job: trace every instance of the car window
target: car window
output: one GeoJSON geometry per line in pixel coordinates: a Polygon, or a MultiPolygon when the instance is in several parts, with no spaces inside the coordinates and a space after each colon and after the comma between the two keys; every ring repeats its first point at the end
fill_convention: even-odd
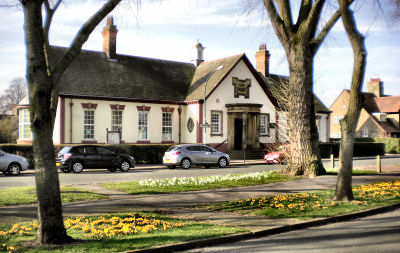
{"type": "Polygon", "coordinates": [[[95,147],[85,147],[85,153],[88,154],[96,154],[96,150],[95,147]]]}
{"type": "Polygon", "coordinates": [[[181,147],[176,146],[172,146],[166,151],[168,152],[173,151],[177,151],[181,149],[181,147]]]}
{"type": "Polygon", "coordinates": [[[190,151],[202,151],[201,148],[201,146],[196,146],[198,145],[194,146],[190,146],[190,151]]]}
{"type": "Polygon", "coordinates": [[[208,147],[204,146],[201,146],[201,150],[205,152],[212,152],[212,149],[208,147]]]}
{"type": "Polygon", "coordinates": [[[184,148],[187,150],[190,151],[195,151],[195,147],[193,146],[188,146],[184,148]]]}
{"type": "Polygon", "coordinates": [[[111,155],[115,153],[110,150],[102,147],[98,147],[96,148],[98,153],[100,154],[107,155],[111,155]]]}
{"type": "MultiPolygon", "coordinates": [[[[84,153],[84,147],[75,147],[71,149],[71,153],[75,153],[82,154],[84,153]]],[[[68,152],[67,150],[66,154],[68,152]]]]}

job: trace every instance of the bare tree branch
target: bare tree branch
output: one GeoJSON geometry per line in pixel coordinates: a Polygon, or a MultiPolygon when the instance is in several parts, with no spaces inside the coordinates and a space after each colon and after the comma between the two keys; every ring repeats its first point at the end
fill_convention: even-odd
{"type": "Polygon", "coordinates": [[[325,0],[316,0],[312,6],[307,18],[304,22],[300,23],[299,31],[300,30],[302,30],[301,34],[299,34],[303,39],[310,40],[313,38],[317,29],[318,23],[325,0]]]}
{"type": "MultiPolygon", "coordinates": [[[[272,0],[263,0],[264,5],[268,14],[276,34],[281,42],[285,41],[289,41],[293,37],[293,33],[290,33],[292,32],[286,30],[285,27],[284,23],[278,13],[272,0]]],[[[288,54],[288,48],[285,48],[285,49],[288,54]]]]}
{"type": "Polygon", "coordinates": [[[286,30],[288,30],[292,31],[293,29],[293,24],[291,10],[290,4],[288,0],[279,0],[278,3],[279,11],[286,28],[286,30]]]}

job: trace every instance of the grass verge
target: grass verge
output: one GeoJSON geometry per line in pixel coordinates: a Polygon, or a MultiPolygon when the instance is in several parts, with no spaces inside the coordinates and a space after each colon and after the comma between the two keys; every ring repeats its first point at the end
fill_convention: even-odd
{"type": "MultiPolygon", "coordinates": [[[[37,203],[36,191],[35,187],[12,187],[10,188],[6,188],[0,189],[0,206],[13,205],[28,204],[37,203]]],[[[103,199],[107,198],[106,196],[81,189],[73,187],[64,186],[60,188],[61,194],[62,202],[67,203],[67,202],[82,201],[87,201],[103,199]]]]}
{"type": "Polygon", "coordinates": [[[260,172],[244,174],[235,174],[200,177],[192,177],[170,178],[159,180],[145,180],[129,182],[106,183],[101,186],[113,190],[122,191],[131,194],[152,194],[169,193],[195,191],[222,188],[229,188],[265,184],[276,182],[295,180],[302,179],[299,177],[294,177],[275,173],[272,171],[270,172],[260,172]]]}
{"type": "Polygon", "coordinates": [[[42,252],[46,251],[57,252],[120,252],[130,250],[171,244],[193,240],[220,236],[242,232],[246,232],[248,230],[237,228],[211,224],[197,223],[184,220],[180,220],[157,214],[149,213],[122,213],[103,216],[80,217],[66,218],[64,221],[67,233],[74,238],[76,242],[51,248],[45,247],[33,247],[31,242],[35,239],[37,230],[37,223],[33,222],[20,224],[16,224],[12,226],[0,228],[0,252],[42,252]]]}
{"type": "Polygon", "coordinates": [[[275,195],[251,198],[214,204],[205,205],[201,207],[216,211],[236,212],[247,214],[280,218],[289,218],[306,219],[327,217],[331,216],[359,211],[400,202],[400,180],[395,180],[386,182],[363,185],[353,187],[353,192],[356,200],[349,202],[343,202],[333,201],[334,191],[332,190],[289,194],[275,195]]]}
{"type": "MultiPolygon", "coordinates": [[[[376,171],[372,170],[367,170],[354,168],[352,171],[352,175],[374,175],[379,174],[376,171]]],[[[326,168],[326,171],[328,175],[337,175],[338,171],[338,168],[326,168]]]]}

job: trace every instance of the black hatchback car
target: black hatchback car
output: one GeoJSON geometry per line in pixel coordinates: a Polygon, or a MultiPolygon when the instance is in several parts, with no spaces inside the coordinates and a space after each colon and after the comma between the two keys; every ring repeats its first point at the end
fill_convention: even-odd
{"type": "Polygon", "coordinates": [[[81,145],[83,146],[68,146],[63,148],[58,154],[56,159],[56,163],[57,167],[61,169],[64,173],[74,172],[75,173],[79,173],[83,171],[83,169],[104,168],[109,170],[110,172],[114,172],[119,168],[123,172],[128,172],[131,168],[135,166],[135,161],[133,156],[118,153],[101,146],[81,145]]]}

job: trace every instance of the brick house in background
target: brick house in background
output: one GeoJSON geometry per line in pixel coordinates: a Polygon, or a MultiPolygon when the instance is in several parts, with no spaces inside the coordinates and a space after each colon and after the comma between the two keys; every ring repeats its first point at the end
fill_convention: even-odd
{"type": "MultiPolygon", "coordinates": [[[[378,78],[372,78],[368,84],[368,92],[363,92],[364,102],[362,107],[358,124],[356,130],[356,138],[367,137],[400,137],[400,125],[399,121],[400,117],[400,96],[392,96],[384,95],[383,90],[383,82],[378,78]]],[[[339,120],[344,117],[347,111],[347,108],[350,96],[350,90],[343,90],[334,102],[329,109],[332,110],[330,128],[330,137],[334,139],[341,138],[341,134],[339,120]]]]}

